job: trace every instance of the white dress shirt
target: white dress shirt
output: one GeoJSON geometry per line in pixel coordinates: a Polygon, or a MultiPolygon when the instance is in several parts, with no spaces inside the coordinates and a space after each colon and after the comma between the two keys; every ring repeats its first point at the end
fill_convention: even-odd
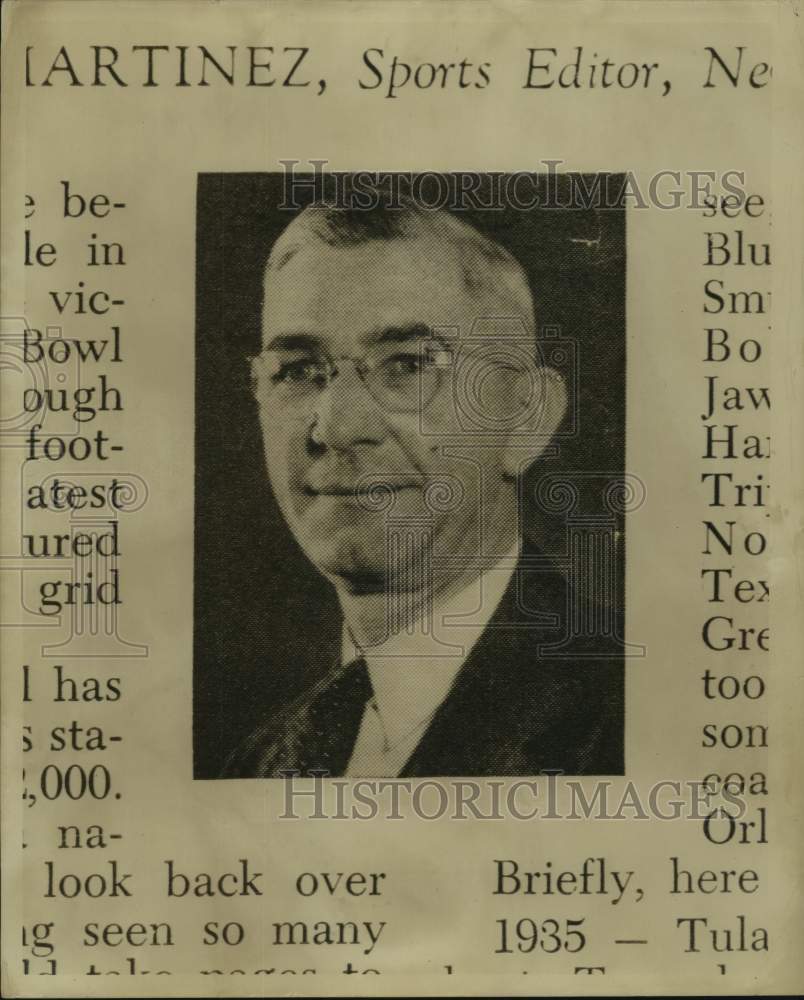
{"type": "Polygon", "coordinates": [[[434,715],[447,696],[457,675],[499,604],[515,570],[519,555],[519,543],[505,557],[462,590],[433,606],[432,622],[421,619],[410,628],[396,634],[381,645],[365,649],[358,648],[345,628],[342,646],[343,663],[361,656],[365,658],[374,694],[367,704],[346,773],[347,777],[397,777],[415,749],[434,715]]]}

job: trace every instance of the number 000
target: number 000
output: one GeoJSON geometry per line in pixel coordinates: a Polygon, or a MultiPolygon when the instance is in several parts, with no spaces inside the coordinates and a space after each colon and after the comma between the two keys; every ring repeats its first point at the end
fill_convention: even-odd
{"type": "Polygon", "coordinates": [[[50,764],[42,770],[40,782],[41,791],[45,799],[54,800],[63,795],[72,800],[79,800],[86,795],[99,800],[108,797],[111,785],[110,773],[104,765],[95,765],[88,770],[77,764],[68,766],[64,771],[56,765],[50,764]]]}

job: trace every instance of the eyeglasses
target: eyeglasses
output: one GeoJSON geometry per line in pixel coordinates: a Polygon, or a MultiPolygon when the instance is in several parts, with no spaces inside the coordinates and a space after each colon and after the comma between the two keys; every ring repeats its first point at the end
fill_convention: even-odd
{"type": "Polygon", "coordinates": [[[292,412],[306,414],[320,395],[340,373],[344,362],[351,362],[359,377],[379,406],[391,412],[415,412],[428,405],[439,391],[453,367],[453,352],[442,343],[435,341],[420,341],[411,345],[395,343],[378,344],[360,358],[342,356],[335,358],[307,349],[267,349],[250,359],[255,393],[292,412]]]}

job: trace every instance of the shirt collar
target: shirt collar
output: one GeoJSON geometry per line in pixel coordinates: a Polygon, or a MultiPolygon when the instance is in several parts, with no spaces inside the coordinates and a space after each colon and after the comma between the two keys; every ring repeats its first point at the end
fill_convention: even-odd
{"type": "Polygon", "coordinates": [[[388,740],[392,744],[433,715],[447,695],[456,677],[498,606],[509,584],[518,560],[520,546],[518,542],[504,557],[455,594],[434,602],[432,620],[419,619],[412,627],[394,635],[380,645],[363,650],[355,645],[346,627],[343,632],[342,655],[344,664],[360,656],[365,658],[372,684],[374,701],[388,740]]]}

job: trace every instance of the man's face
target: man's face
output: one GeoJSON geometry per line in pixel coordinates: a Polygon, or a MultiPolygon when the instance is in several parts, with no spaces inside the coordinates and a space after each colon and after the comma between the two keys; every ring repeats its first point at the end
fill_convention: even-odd
{"type": "MultiPolygon", "coordinates": [[[[307,556],[328,577],[355,590],[380,590],[387,585],[386,523],[426,517],[432,528],[435,555],[499,551],[495,543],[511,544],[516,528],[509,517],[513,483],[505,477],[499,449],[464,447],[463,458],[443,454],[442,441],[458,432],[451,368],[415,408],[401,407],[362,382],[353,363],[337,359],[383,358],[397,378],[420,359],[422,341],[431,342],[434,327],[458,328],[464,334],[471,330],[481,308],[466,288],[454,250],[433,240],[374,241],[352,248],[334,248],[316,242],[297,251],[279,270],[267,274],[263,320],[263,349],[272,362],[257,391],[267,469],[280,508],[307,556]],[[450,510],[432,502],[433,489],[445,481],[462,495],[450,510]],[[356,490],[382,484],[388,504],[371,509],[370,499],[356,490]],[[338,372],[330,379],[313,377],[321,358],[331,359],[338,372]],[[480,533],[497,532],[484,546],[480,533]],[[504,521],[495,523],[495,510],[504,521]]],[[[490,377],[484,386],[485,405],[494,407],[497,393],[502,411],[510,404],[511,379],[490,377]]]]}

